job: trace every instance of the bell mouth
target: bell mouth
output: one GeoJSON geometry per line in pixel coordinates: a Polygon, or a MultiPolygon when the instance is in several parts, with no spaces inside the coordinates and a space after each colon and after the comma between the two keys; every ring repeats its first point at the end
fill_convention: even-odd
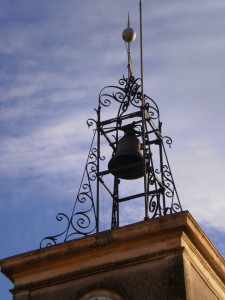
{"type": "Polygon", "coordinates": [[[140,178],[144,176],[144,163],[143,158],[142,156],[127,154],[119,154],[121,155],[112,157],[108,164],[108,169],[115,177],[128,180],[131,180],[140,178]]]}

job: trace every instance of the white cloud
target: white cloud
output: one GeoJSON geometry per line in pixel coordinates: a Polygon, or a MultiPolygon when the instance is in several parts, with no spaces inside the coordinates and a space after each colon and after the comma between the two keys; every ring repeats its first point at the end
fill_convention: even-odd
{"type": "MultiPolygon", "coordinates": [[[[18,186],[18,202],[27,203],[39,184],[39,190],[49,185],[52,195],[56,195],[60,189],[67,194],[72,191],[72,182],[78,186],[92,137],[92,129],[88,130],[86,124],[86,118],[97,116],[93,110],[98,105],[98,93],[104,86],[117,83],[119,78],[126,72],[127,58],[121,34],[127,23],[127,13],[130,9],[131,24],[139,35],[138,6],[137,1],[69,1],[65,2],[57,1],[46,4],[33,2],[24,10],[23,2],[17,3],[19,9],[9,13],[7,22],[2,22],[1,30],[0,52],[3,58],[0,72],[1,86],[0,113],[1,131],[0,166],[2,179],[16,180],[36,176],[46,178],[23,192],[18,186]],[[66,182],[61,179],[66,177],[66,182]]],[[[223,133],[225,129],[224,114],[224,67],[224,1],[210,1],[190,2],[169,1],[163,4],[158,1],[143,1],[145,91],[149,96],[154,98],[159,106],[163,123],[163,132],[173,137],[174,145],[168,154],[181,202],[197,219],[204,223],[224,230],[224,183],[225,163],[223,133]]],[[[139,38],[132,45],[132,52],[135,74],[138,78],[140,72],[139,59],[139,38]]],[[[131,216],[136,215],[136,208],[133,204],[124,210],[124,215],[131,216]]],[[[52,202],[50,192],[46,197],[46,202],[51,208],[52,202]]],[[[111,117],[112,110],[108,110],[106,117],[111,117]]],[[[104,207],[107,212],[109,217],[108,207],[104,207]]]]}

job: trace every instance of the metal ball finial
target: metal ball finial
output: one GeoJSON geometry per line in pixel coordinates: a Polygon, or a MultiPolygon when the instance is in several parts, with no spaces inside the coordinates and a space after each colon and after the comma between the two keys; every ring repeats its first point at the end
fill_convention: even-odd
{"type": "Polygon", "coordinates": [[[124,41],[128,43],[133,42],[136,38],[136,33],[133,28],[127,27],[129,28],[124,29],[122,35],[124,41]]]}
{"type": "Polygon", "coordinates": [[[128,43],[133,42],[136,38],[136,33],[133,28],[130,27],[130,21],[129,12],[128,14],[128,19],[127,28],[123,30],[122,36],[124,41],[128,43]]]}

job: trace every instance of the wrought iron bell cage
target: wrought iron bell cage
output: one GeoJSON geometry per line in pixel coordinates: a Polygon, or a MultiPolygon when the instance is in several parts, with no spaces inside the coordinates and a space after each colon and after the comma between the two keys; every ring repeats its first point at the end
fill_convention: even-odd
{"type": "MultiPolygon", "coordinates": [[[[65,230],[58,235],[45,237],[41,242],[41,247],[53,245],[60,241],[65,241],[109,229],[113,229],[127,224],[163,216],[178,212],[182,210],[166,152],[165,144],[171,148],[172,138],[162,135],[162,124],[158,107],[155,101],[142,92],[141,80],[132,76],[120,78],[118,86],[108,86],[103,88],[99,95],[98,106],[95,110],[97,115],[96,119],[87,119],[88,126],[94,128],[94,134],[78,193],[76,198],[71,216],[61,213],[56,216],[57,220],[66,222],[65,230]],[[140,141],[140,148],[143,158],[143,176],[138,179],[125,180],[113,175],[108,168],[109,161],[117,152],[122,135],[131,129],[133,135],[140,141]],[[113,113],[115,117],[109,118],[113,113]]],[[[124,168],[123,163],[119,168],[124,168]]]]}

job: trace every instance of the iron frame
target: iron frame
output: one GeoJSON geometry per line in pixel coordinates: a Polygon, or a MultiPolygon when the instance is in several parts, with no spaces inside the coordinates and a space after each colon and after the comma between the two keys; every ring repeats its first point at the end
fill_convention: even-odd
{"type": "Polygon", "coordinates": [[[143,219],[155,218],[182,211],[182,209],[166,152],[164,142],[171,148],[172,140],[170,137],[162,135],[162,124],[158,107],[154,100],[143,93],[142,88],[141,80],[131,75],[121,78],[118,86],[107,86],[102,89],[99,95],[98,108],[96,109],[97,119],[87,119],[88,127],[95,126],[93,138],[79,189],[72,212],[70,217],[63,213],[59,213],[56,217],[58,221],[66,221],[66,228],[60,234],[46,237],[41,241],[40,248],[56,244],[61,240],[66,241],[73,238],[85,236],[93,233],[97,233],[101,231],[100,196],[100,187],[103,186],[111,200],[112,209],[111,212],[111,229],[120,227],[120,207],[121,203],[130,201],[138,198],[144,198],[144,214],[143,219]],[[142,145],[144,170],[143,183],[142,191],[125,196],[120,196],[120,189],[121,179],[113,176],[107,168],[103,168],[103,162],[105,167],[106,157],[102,155],[102,140],[111,148],[112,155],[115,155],[120,137],[120,132],[123,131],[123,127],[131,124],[134,126],[136,136],[138,137],[142,145]],[[117,115],[113,118],[103,118],[107,109],[113,106],[116,106],[117,115]],[[107,176],[111,176],[110,186],[103,180],[107,176]],[[158,157],[153,159],[153,148],[158,157]],[[93,185],[95,185],[95,196],[93,193],[93,185]]]}

